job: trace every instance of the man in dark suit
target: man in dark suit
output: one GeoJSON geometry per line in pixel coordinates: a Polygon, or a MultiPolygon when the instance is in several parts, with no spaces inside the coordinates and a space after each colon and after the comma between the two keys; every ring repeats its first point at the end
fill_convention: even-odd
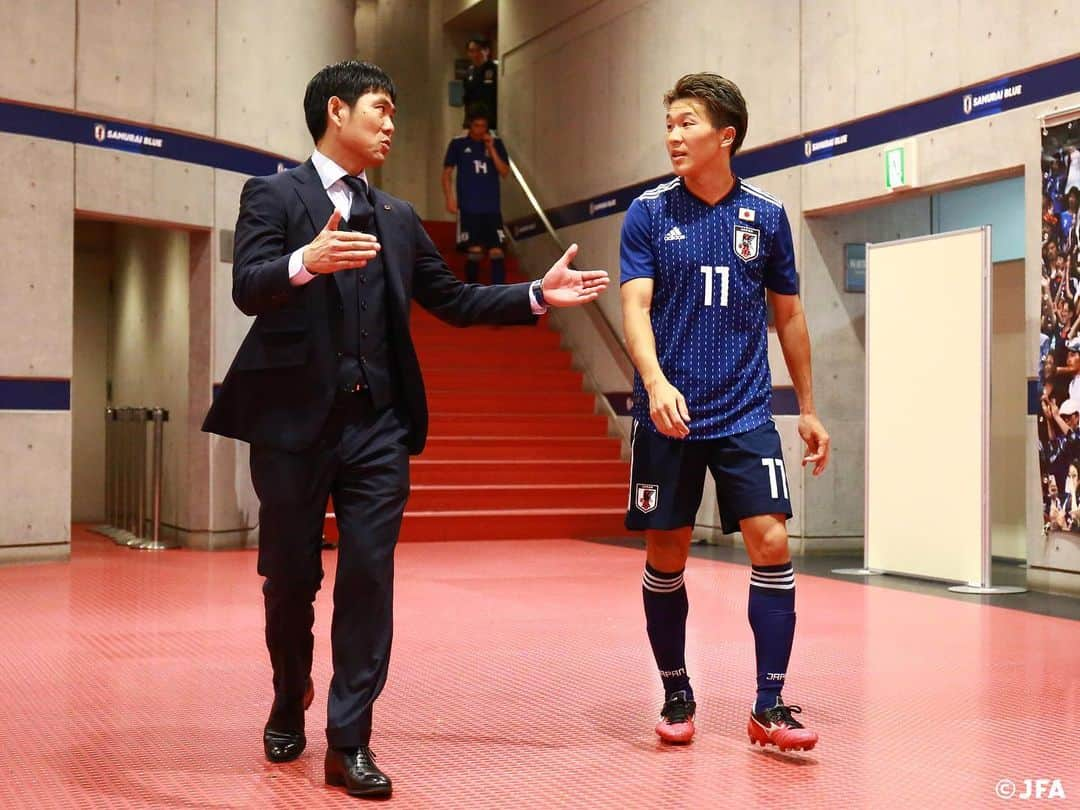
{"type": "Polygon", "coordinates": [[[331,637],[334,668],[328,698],[326,781],[359,796],[388,796],[392,782],[376,765],[369,746],[373,705],[386,680],[392,633],[393,554],[409,489],[409,456],[424,449],[428,417],[424,387],[408,324],[412,300],[451,324],[530,324],[548,306],[570,306],[592,302],[609,282],[605,271],[571,271],[575,245],[537,282],[495,287],[462,284],[452,275],[409,204],[368,185],[365,172],[386,160],[394,133],[395,89],[390,77],[373,64],[349,61],[323,68],[309,83],[304,102],[306,119],[317,148],[303,165],[275,176],[250,179],[243,188],[235,238],[232,297],[241,311],[255,317],[205,421],[204,430],[249,442],[252,480],[260,502],[258,570],[263,577],[267,643],[273,672],[274,700],[264,731],[264,753],[271,762],[293,761],[305,748],[304,711],[312,700],[313,602],[322,579],[321,534],[328,495],[333,497],[340,537],[331,637]]]}

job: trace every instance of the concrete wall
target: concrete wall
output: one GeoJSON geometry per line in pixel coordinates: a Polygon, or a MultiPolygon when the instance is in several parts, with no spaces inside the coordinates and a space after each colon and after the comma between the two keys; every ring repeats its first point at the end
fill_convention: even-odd
{"type": "Polygon", "coordinates": [[[288,0],[219,0],[216,34],[217,56],[216,89],[217,137],[301,159],[310,154],[313,144],[304,121],[303,96],[308,80],[324,65],[354,56],[355,29],[353,19],[356,5],[350,0],[306,0],[300,3],[288,0]]]}
{"type": "MultiPolygon", "coordinates": [[[[189,240],[185,273],[192,316],[187,325],[188,401],[176,405],[184,420],[170,423],[169,432],[187,448],[186,468],[169,473],[176,483],[186,482],[169,505],[187,543],[209,546],[245,543],[254,524],[244,447],[226,441],[214,442],[198,433],[198,424],[248,322],[234,309],[229,292],[230,264],[219,261],[218,229],[234,226],[242,177],[196,165],[30,137],[0,134],[0,153],[10,192],[0,200],[0,249],[13,265],[34,271],[2,274],[0,297],[0,377],[71,380],[73,373],[73,214],[101,219],[179,227],[189,240]]],[[[0,96],[23,102],[59,107],[197,133],[303,159],[312,149],[302,114],[302,93],[310,76],[326,63],[353,56],[354,37],[352,0],[228,0],[47,0],[10,9],[0,30],[0,96]]],[[[71,411],[0,411],[0,454],[20,475],[0,478],[0,559],[37,559],[67,554],[72,500],[71,411]]]]}
{"type": "MultiPolygon", "coordinates": [[[[751,106],[746,147],[772,142],[1074,54],[1077,42],[1063,10],[1050,5],[1030,6],[1012,0],[962,1],[948,6],[922,0],[885,12],[869,0],[742,2],[623,0],[544,3],[504,0],[500,4],[500,54],[503,65],[499,123],[544,206],[557,206],[670,171],[662,146],[661,94],[684,72],[713,69],[738,81],[751,106]],[[760,70],[761,42],[769,41],[769,70],[760,70]]],[[[752,181],[785,201],[793,224],[812,339],[818,410],[835,438],[833,469],[824,478],[806,481],[803,530],[808,539],[862,534],[862,307],[861,297],[843,292],[843,242],[896,238],[930,232],[929,194],[891,195],[883,188],[882,150],[869,149],[752,181]],[[898,203],[838,218],[844,209],[898,203]]],[[[920,184],[945,187],[1023,170],[1027,179],[1027,245],[1038,245],[1038,130],[1030,107],[917,137],[920,184]]],[[[583,243],[584,264],[617,270],[618,216],[571,228],[560,234],[583,243]]],[[[1038,256],[1027,261],[1027,369],[1034,367],[1038,312],[1038,256]]],[[[776,384],[788,382],[775,342],[769,351],[776,384]]],[[[535,238],[523,249],[528,261],[551,252],[535,238]]],[[[614,291],[600,304],[613,323],[620,319],[614,291]]],[[[1062,97],[1037,109],[1069,106],[1079,98],[1062,97]]],[[[1023,388],[1023,373],[1013,383],[1023,388]]]]}
{"type": "MultiPolygon", "coordinates": [[[[0,195],[0,247],[12,267],[32,268],[32,272],[9,272],[0,275],[0,376],[36,379],[70,379],[72,372],[71,330],[63,328],[72,321],[72,228],[74,152],[72,145],[0,134],[0,163],[6,167],[9,187],[20,192],[0,195]]],[[[0,511],[0,560],[50,558],[66,555],[70,536],[70,413],[66,411],[0,411],[0,454],[8,468],[21,474],[0,477],[0,501],[8,507],[0,511]]]]}

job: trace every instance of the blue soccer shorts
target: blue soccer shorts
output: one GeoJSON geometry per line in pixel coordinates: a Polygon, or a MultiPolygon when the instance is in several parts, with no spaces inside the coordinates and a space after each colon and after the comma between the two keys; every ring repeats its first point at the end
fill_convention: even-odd
{"type": "Polygon", "coordinates": [[[474,213],[461,211],[458,218],[457,239],[457,249],[465,252],[469,247],[500,248],[506,243],[506,237],[502,218],[500,213],[474,213]]]}
{"type": "Polygon", "coordinates": [[[760,426],[744,433],[711,440],[677,440],[662,435],[636,422],[633,429],[630,494],[625,524],[628,530],[670,530],[694,525],[702,497],[706,468],[713,474],[723,532],[729,534],[739,530],[739,520],[765,514],[792,516],[787,471],[783,460],[780,437],[773,422],[769,420],[760,426]]]}

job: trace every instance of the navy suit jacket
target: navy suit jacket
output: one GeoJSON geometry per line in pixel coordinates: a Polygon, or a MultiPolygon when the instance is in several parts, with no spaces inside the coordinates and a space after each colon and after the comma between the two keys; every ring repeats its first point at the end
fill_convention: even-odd
{"type": "MultiPolygon", "coordinates": [[[[336,274],[318,275],[306,285],[291,286],[287,267],[291,253],[310,242],[328,221],[334,208],[310,159],[298,167],[272,176],[250,178],[243,188],[235,236],[232,295],[238,308],[255,319],[240,347],[202,426],[204,431],[293,452],[311,447],[319,437],[335,399],[338,361],[330,326],[331,308],[340,298],[330,294],[329,284],[341,283],[336,274]]],[[[488,287],[464,284],[451,273],[410,204],[373,188],[374,210],[386,275],[391,345],[399,402],[409,420],[409,452],[419,454],[426,441],[428,417],[425,389],[408,324],[412,299],[444,321],[459,327],[475,324],[526,324],[535,322],[527,283],[488,287]]]]}

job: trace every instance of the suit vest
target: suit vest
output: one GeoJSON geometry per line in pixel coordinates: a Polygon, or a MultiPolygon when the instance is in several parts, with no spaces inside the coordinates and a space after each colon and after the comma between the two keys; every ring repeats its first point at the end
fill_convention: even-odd
{"type": "MultiPolygon", "coordinates": [[[[390,341],[391,305],[383,260],[380,253],[363,267],[336,272],[330,285],[331,330],[339,359],[338,382],[339,395],[355,391],[358,387],[366,387],[376,410],[382,410],[395,403],[396,397],[393,355],[390,341]]],[[[364,232],[375,232],[374,220],[364,232]]],[[[349,230],[347,224],[342,220],[339,230],[349,230]]]]}

